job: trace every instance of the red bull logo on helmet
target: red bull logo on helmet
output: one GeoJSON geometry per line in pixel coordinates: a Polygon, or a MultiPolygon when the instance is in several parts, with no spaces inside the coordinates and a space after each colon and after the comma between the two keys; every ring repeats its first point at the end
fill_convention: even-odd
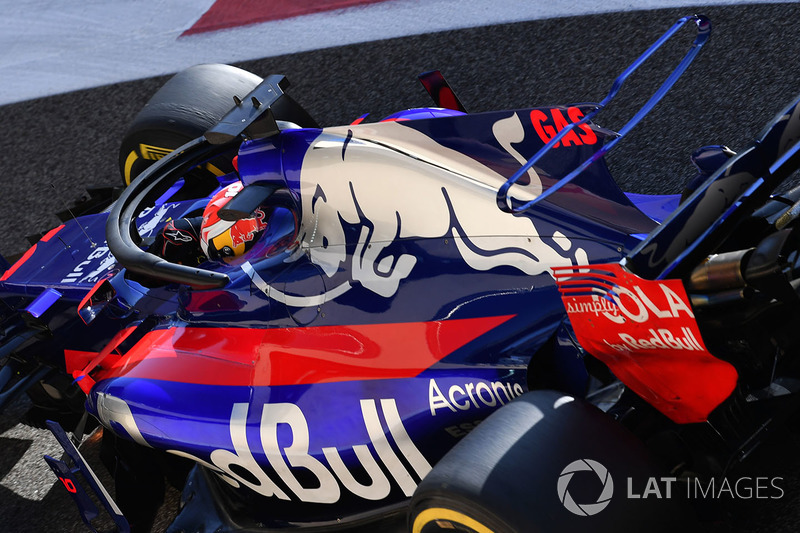
{"type": "Polygon", "coordinates": [[[252,217],[236,221],[221,220],[218,215],[219,210],[225,205],[243,189],[243,185],[238,181],[220,190],[209,202],[203,214],[203,221],[201,231],[201,246],[205,254],[211,258],[238,257],[247,251],[263,230],[267,228],[266,214],[261,208],[257,209],[252,217]]]}
{"type": "Polygon", "coordinates": [[[255,211],[255,217],[237,221],[230,229],[230,234],[231,242],[234,248],[254,240],[258,234],[267,228],[267,224],[265,221],[266,215],[260,208],[255,211]]]}

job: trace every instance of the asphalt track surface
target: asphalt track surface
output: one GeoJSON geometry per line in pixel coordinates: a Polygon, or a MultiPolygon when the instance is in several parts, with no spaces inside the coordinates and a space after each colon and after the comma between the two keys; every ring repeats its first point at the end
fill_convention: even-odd
{"type": "MultiPolygon", "coordinates": [[[[380,117],[402,108],[429,105],[428,97],[414,79],[419,72],[440,68],[470,112],[600,100],[610,88],[614,77],[678,18],[693,11],[682,9],[623,13],[516,23],[409,37],[249,61],[238,65],[261,75],[283,73],[292,81],[291,93],[323,125],[347,124],[367,111],[380,117]]],[[[624,190],[646,193],[675,193],[692,173],[687,154],[706,144],[726,144],[735,150],[744,147],[774,115],[800,93],[797,60],[800,55],[800,19],[796,3],[771,5],[712,7],[694,10],[708,15],[715,25],[711,40],[675,88],[609,158],[612,172],[624,190]]],[[[166,79],[162,77],[119,84],[0,107],[0,172],[3,182],[0,198],[0,252],[9,257],[26,250],[25,235],[45,231],[59,223],[53,214],[80,195],[86,186],[119,184],[118,146],[128,122],[166,79]]],[[[0,486],[0,532],[84,531],[68,497],[47,470],[18,467],[38,446],[47,449],[46,434],[14,424],[25,407],[21,404],[0,419],[0,480],[14,470],[14,479],[0,486]]],[[[739,501],[724,505],[720,521],[707,525],[710,531],[797,531],[800,517],[800,462],[796,456],[800,439],[796,426],[778,433],[757,453],[748,467],[753,476],[781,476],[786,495],[779,500],[739,501]]],[[[688,27],[628,81],[617,99],[598,119],[599,124],[617,130],[678,62],[694,36],[688,27]]],[[[165,521],[176,510],[175,492],[164,510],[165,521]]],[[[93,443],[83,445],[91,457],[93,443]]]]}

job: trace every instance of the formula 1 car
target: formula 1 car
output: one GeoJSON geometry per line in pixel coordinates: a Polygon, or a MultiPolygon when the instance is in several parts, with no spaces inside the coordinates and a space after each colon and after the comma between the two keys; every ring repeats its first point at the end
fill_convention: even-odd
{"type": "MultiPolygon", "coordinates": [[[[691,182],[680,205],[617,261],[551,267],[568,318],[566,331],[557,334],[532,357],[528,378],[530,391],[493,413],[440,460],[420,484],[411,503],[410,528],[414,533],[438,531],[668,531],[703,528],[702,518],[712,518],[720,500],[779,499],[785,495],[782,478],[735,476],[742,464],[770,433],[797,413],[800,388],[800,368],[797,363],[800,276],[799,232],[800,188],[780,187],[800,165],[800,96],[773,118],[751,144],[736,155],[725,147],[709,147],[694,154],[696,164],[712,163],[691,182]],[[562,366],[577,359],[592,365],[598,362],[619,381],[605,380],[590,368],[591,379],[599,379],[604,386],[588,390],[563,381],[562,366]]],[[[574,183],[568,175],[519,209],[536,211],[574,183]]]]}
{"type": "Polygon", "coordinates": [[[101,503],[119,531],[150,529],[167,481],[183,488],[182,508],[169,531],[247,531],[296,527],[314,529],[403,527],[411,495],[414,531],[442,528],[533,530],[530,511],[521,523],[492,506],[498,500],[551,503],[557,489],[538,500],[539,485],[500,468],[564,467],[545,451],[570,448],[536,423],[552,411],[579,413],[552,427],[584,428],[578,438],[645,473],[661,471],[623,427],[635,419],[657,436],[701,426],[719,437],[719,446],[691,447],[691,471],[752,446],[765,423],[751,411],[792,388],[791,372],[792,232],[798,191],[770,200],[767,194],[797,164],[793,107],[771,124],[756,146],[733,158],[725,147],[705,147],[693,156],[699,173],[684,197],[624,194],[612,179],[602,158],[659,100],[688,66],[710,34],[710,21],[699,16],[682,18],[619,78],[601,103],[469,114],[437,71],[420,77],[438,106],[399,112],[379,121],[322,128],[287,94],[285,77],[273,75],[263,79],[230,66],[204,65],[179,73],[160,90],[136,118],[121,146],[120,165],[127,187],[114,202],[92,203],[85,213],[52,230],[0,276],[4,328],[0,403],[25,390],[69,457],[45,459],[77,503],[86,525],[96,531],[101,503]],[[639,65],[687,22],[698,34],[685,58],[653,97],[617,134],[592,120],[639,65]],[[233,183],[237,187],[214,221],[228,228],[257,217],[256,229],[231,235],[231,246],[247,242],[246,251],[193,265],[170,261],[154,244],[172,221],[201,215],[233,183]],[[103,425],[103,458],[116,483],[113,499],[62,428],[81,434],[95,422],[103,425]],[[526,450],[507,461],[495,454],[498,441],[526,450]],[[495,497],[456,474],[478,471],[495,497]],[[513,427],[541,436],[534,452],[513,427]],[[748,326],[763,322],[771,326],[763,335],[748,326]],[[677,283],[659,279],[684,279],[692,301],[677,283]],[[498,489],[492,479],[518,480],[498,489]],[[545,389],[571,394],[571,403],[545,389]]]}

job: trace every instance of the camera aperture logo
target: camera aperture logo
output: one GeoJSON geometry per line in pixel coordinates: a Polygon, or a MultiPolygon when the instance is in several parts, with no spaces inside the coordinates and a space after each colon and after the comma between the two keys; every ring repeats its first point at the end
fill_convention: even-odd
{"type": "MultiPolygon", "coordinates": [[[[626,491],[623,497],[629,500],[663,499],[668,500],[678,496],[690,501],[719,500],[781,499],[786,494],[782,486],[784,477],[744,476],[734,479],[726,477],[703,479],[696,477],[678,479],[677,477],[651,477],[629,477],[625,479],[626,491]]],[[[557,484],[558,497],[565,509],[578,516],[593,516],[604,510],[609,504],[614,492],[614,484],[611,474],[603,464],[591,459],[579,459],[568,464],[560,473],[557,484]],[[582,473],[577,480],[572,480],[576,473],[582,473]],[[596,501],[584,502],[592,499],[599,492],[596,501]],[[569,487],[572,481],[574,491],[570,492],[569,487]]]]}
{"type": "Polygon", "coordinates": [[[605,466],[598,462],[591,459],[579,459],[566,466],[562,471],[558,479],[557,488],[559,499],[566,509],[574,514],[581,516],[593,516],[605,509],[610,502],[613,495],[614,487],[613,479],[605,466]],[[585,471],[594,472],[602,485],[602,489],[595,503],[577,503],[569,492],[568,487],[575,473],[585,471]]]}

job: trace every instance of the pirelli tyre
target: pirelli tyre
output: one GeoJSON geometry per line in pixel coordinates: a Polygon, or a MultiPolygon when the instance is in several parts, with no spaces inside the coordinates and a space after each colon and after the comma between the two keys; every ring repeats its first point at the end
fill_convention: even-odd
{"type": "MultiPolygon", "coordinates": [[[[122,140],[119,157],[119,165],[123,180],[126,186],[141,172],[156,161],[176,148],[201,135],[220,120],[235,105],[234,96],[242,98],[262,81],[261,77],[240,68],[222,64],[204,64],[191,67],[176,74],[158,90],[133,120],[122,140]]],[[[317,127],[316,123],[305,110],[286,94],[272,109],[276,120],[292,122],[302,127],[317,127]]],[[[232,172],[232,156],[220,158],[209,163],[195,172],[195,178],[213,180],[214,176],[232,172]]]]}
{"type": "Polygon", "coordinates": [[[594,406],[553,391],[534,391],[521,396],[491,415],[449,452],[420,483],[410,504],[409,530],[415,533],[450,532],[486,533],[590,531],[594,532],[647,531],[668,531],[691,528],[691,513],[681,499],[677,480],[671,479],[653,463],[640,441],[594,406]],[[661,487],[658,498],[651,490],[648,498],[638,498],[649,482],[661,487]],[[670,494],[667,498],[665,484],[669,485],[670,494]],[[629,496],[631,488],[638,492],[629,496]]]}

